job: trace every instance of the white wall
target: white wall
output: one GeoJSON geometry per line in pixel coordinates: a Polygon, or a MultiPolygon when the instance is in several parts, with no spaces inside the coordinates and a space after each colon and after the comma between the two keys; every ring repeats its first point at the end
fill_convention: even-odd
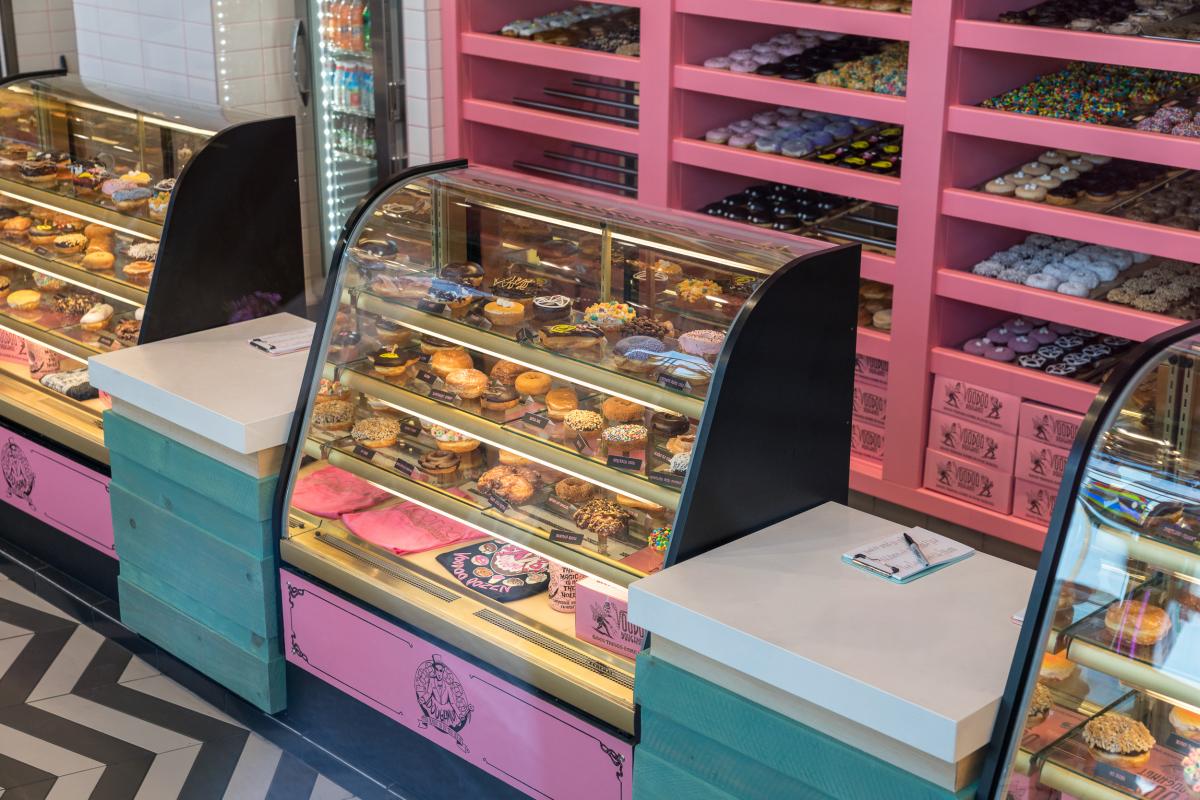
{"type": "Polygon", "coordinates": [[[13,0],[14,31],[17,43],[18,68],[23,72],[56,68],[59,64],[59,55],[67,55],[69,66],[75,68],[76,40],[72,0],[13,0]]]}
{"type": "Polygon", "coordinates": [[[406,117],[409,161],[412,166],[445,158],[444,137],[442,38],[441,33],[441,0],[403,0],[402,20],[404,43],[406,94],[406,117]]]}
{"type": "Polygon", "coordinates": [[[208,3],[194,0],[74,0],[80,74],[86,78],[130,87],[170,97],[212,104],[217,100],[212,17],[208,3]]]}

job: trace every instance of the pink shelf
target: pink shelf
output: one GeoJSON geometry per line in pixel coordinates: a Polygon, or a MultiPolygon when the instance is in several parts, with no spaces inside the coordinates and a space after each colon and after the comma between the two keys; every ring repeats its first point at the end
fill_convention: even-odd
{"type": "Polygon", "coordinates": [[[637,81],[641,79],[642,69],[638,58],[543,43],[512,37],[491,34],[467,32],[462,34],[461,46],[463,54],[525,64],[550,69],[580,73],[586,75],[628,81],[637,81]]]}
{"type": "Polygon", "coordinates": [[[957,47],[1060,59],[1065,59],[1185,72],[1194,72],[1197,68],[1196,44],[1149,39],[1140,37],[1111,35],[974,20],[957,20],[953,40],[957,47]]]}
{"type": "Polygon", "coordinates": [[[1183,324],[1181,319],[1138,311],[1127,306],[1066,295],[993,279],[958,270],[940,269],[937,276],[937,292],[940,296],[1036,318],[1049,318],[1062,323],[1137,340],[1144,340],[1183,324]]]}
{"type": "Polygon", "coordinates": [[[675,86],[680,89],[762,102],[774,105],[794,106],[827,113],[833,113],[903,124],[905,115],[905,98],[889,95],[845,89],[777,78],[735,73],[692,65],[676,65],[675,70],[675,86]]]}
{"type": "Polygon", "coordinates": [[[524,108],[492,101],[469,99],[462,102],[462,115],[465,120],[494,126],[526,131],[588,145],[617,149],[637,153],[639,138],[637,129],[573,118],[560,114],[524,108]]]}
{"type": "Polygon", "coordinates": [[[775,181],[891,205],[898,204],[900,196],[900,180],[894,177],[882,176],[772,154],[768,154],[695,140],[676,138],[672,150],[675,162],[744,175],[766,181],[775,181]]]}
{"type": "MultiPolygon", "coordinates": [[[[1049,148],[1066,149],[1148,162],[1189,169],[1200,169],[1200,139],[1146,132],[1132,129],[1070,121],[954,104],[948,110],[948,131],[987,138],[1018,142],[1049,148]]],[[[1200,52],[1194,56],[1200,63],[1200,52]]]]}
{"type": "Polygon", "coordinates": [[[875,358],[886,360],[890,360],[890,335],[886,332],[868,328],[859,328],[857,332],[857,352],[875,358]]]}
{"type": "Polygon", "coordinates": [[[944,347],[933,347],[931,353],[930,366],[931,372],[956,378],[1020,396],[1024,398],[1082,413],[1087,410],[1098,391],[1098,386],[1079,381],[1051,376],[1041,372],[972,356],[961,351],[944,347]]]}
{"type": "Polygon", "coordinates": [[[993,196],[982,192],[963,189],[949,189],[944,192],[942,210],[947,215],[1023,230],[1145,252],[1164,257],[1194,262],[1200,252],[1200,233],[1191,231],[1144,223],[1062,207],[993,196]]]}
{"type": "MultiPolygon", "coordinates": [[[[799,28],[813,29],[897,40],[908,39],[911,26],[911,17],[905,14],[872,11],[789,0],[741,0],[736,7],[736,17],[743,21],[799,28]]],[[[732,15],[729,0],[677,0],[674,7],[678,13],[728,18],[732,15]]]]}
{"type": "Polygon", "coordinates": [[[896,261],[894,257],[863,250],[861,262],[861,276],[865,279],[879,281],[890,284],[894,284],[896,280],[896,261]]]}

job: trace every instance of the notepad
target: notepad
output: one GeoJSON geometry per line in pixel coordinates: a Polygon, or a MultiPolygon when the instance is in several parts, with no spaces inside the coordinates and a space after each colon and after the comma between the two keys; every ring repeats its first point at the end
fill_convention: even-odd
{"type": "Polygon", "coordinates": [[[863,545],[842,555],[842,560],[852,566],[896,583],[904,583],[946,567],[970,556],[975,552],[973,548],[919,527],[907,529],[899,529],[893,534],[863,545]],[[928,567],[922,565],[908,547],[902,536],[904,532],[908,533],[919,546],[929,562],[928,567]]]}

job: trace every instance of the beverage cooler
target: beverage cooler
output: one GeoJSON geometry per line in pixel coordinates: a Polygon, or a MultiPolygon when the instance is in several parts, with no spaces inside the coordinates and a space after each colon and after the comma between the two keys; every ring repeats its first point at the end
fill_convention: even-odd
{"type": "Polygon", "coordinates": [[[338,235],[356,204],[380,178],[394,173],[405,165],[403,58],[400,3],[389,0],[300,0],[293,44],[294,69],[301,100],[308,109],[313,128],[323,262],[328,264],[338,235]]]}

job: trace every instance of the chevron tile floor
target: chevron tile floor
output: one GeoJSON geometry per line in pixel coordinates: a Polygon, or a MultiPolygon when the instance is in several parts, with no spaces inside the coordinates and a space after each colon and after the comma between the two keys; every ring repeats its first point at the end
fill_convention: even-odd
{"type": "Polygon", "coordinates": [[[347,800],[353,794],[159,672],[125,648],[0,573],[0,800],[260,800],[347,800]]]}

